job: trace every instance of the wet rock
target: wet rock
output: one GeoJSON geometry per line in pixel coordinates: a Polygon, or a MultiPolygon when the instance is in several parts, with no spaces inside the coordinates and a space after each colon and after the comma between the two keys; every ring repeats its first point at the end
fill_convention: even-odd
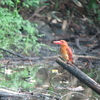
{"type": "Polygon", "coordinates": [[[54,31],[56,35],[64,35],[64,33],[62,29],[57,29],[57,27],[54,31]]]}
{"type": "Polygon", "coordinates": [[[61,23],[57,23],[51,22],[53,23],[49,23],[49,24],[52,29],[54,33],[54,34],[58,36],[58,35],[62,36],[60,35],[64,35],[64,31],[62,29],[62,24],[61,23]]]}
{"type": "Polygon", "coordinates": [[[52,31],[50,27],[48,27],[50,26],[46,24],[42,21],[36,21],[34,22],[38,24],[39,25],[35,28],[37,28],[39,32],[39,34],[43,34],[45,35],[40,38],[42,39],[49,40],[53,40],[54,38],[53,34],[52,36],[52,31]]]}

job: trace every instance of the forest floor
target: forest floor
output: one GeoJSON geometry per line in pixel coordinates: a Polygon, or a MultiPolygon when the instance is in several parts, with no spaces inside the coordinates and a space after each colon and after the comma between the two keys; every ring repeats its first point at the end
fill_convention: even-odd
{"type": "MultiPolygon", "coordinates": [[[[75,100],[99,100],[100,96],[93,92],[90,88],[86,86],[71,74],[56,63],[56,56],[57,58],[59,54],[60,56],[59,49],[59,45],[56,45],[52,43],[55,40],[66,40],[71,48],[73,49],[74,57],[74,61],[78,68],[80,69],[89,76],[93,79],[100,84],[100,53],[100,29],[99,24],[91,22],[93,21],[89,19],[88,19],[85,12],[84,13],[84,9],[76,8],[81,10],[77,11],[73,9],[71,10],[73,11],[67,12],[69,11],[67,6],[64,5],[69,5],[70,7],[70,4],[63,2],[58,11],[52,4],[49,9],[48,6],[43,6],[39,8],[34,11],[30,10],[31,11],[24,9],[24,10],[20,12],[24,19],[28,20],[32,23],[36,22],[39,25],[35,28],[37,28],[39,32],[39,34],[44,34],[46,35],[38,39],[38,42],[46,44],[48,46],[42,46],[42,47],[39,52],[39,55],[34,54],[30,53],[31,57],[23,58],[14,57],[9,59],[9,58],[4,60],[4,59],[0,61],[4,66],[2,66],[3,70],[2,71],[4,72],[2,76],[10,71],[12,71],[10,68],[14,68],[13,73],[14,71],[13,77],[17,76],[22,80],[28,83],[29,89],[27,89],[27,86],[25,87],[23,81],[19,85],[16,81],[17,80],[18,81],[19,79],[14,80],[10,81],[10,83],[12,82],[12,87],[9,89],[15,88],[16,86],[17,91],[17,93],[19,89],[19,93],[26,93],[27,95],[28,100],[70,100],[68,99],[75,100]],[[30,97],[30,99],[28,98],[28,94],[33,94],[34,97],[30,97]],[[21,73],[20,76],[18,76],[19,74],[14,75],[17,71],[21,73]],[[23,90],[23,86],[26,89],[27,90],[23,90]],[[25,65],[26,69],[24,70],[23,71],[25,65]],[[29,92],[30,89],[33,92],[29,92]],[[17,67],[22,69],[17,69],[17,67]],[[12,81],[14,81],[17,83],[15,83],[12,81]]],[[[24,99],[21,97],[25,96],[23,94],[20,98],[20,100],[24,100],[26,97],[24,99]]],[[[12,98],[9,95],[5,98],[12,98]]],[[[16,99],[17,99],[19,94],[16,93],[17,97],[16,99]]],[[[5,77],[8,79],[9,81],[9,77],[5,77]]],[[[6,100],[3,98],[2,96],[2,100],[6,100]]],[[[14,99],[15,100],[15,96],[14,99]]]]}

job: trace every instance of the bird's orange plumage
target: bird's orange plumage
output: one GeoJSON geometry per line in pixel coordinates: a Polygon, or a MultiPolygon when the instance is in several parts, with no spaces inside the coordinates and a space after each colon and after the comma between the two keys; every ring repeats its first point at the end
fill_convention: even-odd
{"type": "Polygon", "coordinates": [[[65,60],[67,60],[72,63],[73,63],[73,54],[72,50],[68,45],[68,44],[65,40],[61,40],[59,41],[55,41],[52,43],[59,44],[61,45],[60,50],[60,52],[62,56],[65,60]]]}

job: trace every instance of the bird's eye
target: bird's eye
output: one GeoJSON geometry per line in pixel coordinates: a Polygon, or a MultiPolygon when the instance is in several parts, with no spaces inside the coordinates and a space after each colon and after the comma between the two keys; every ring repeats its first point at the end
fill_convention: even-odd
{"type": "Polygon", "coordinates": [[[63,43],[64,43],[64,41],[60,41],[63,43]]]}
{"type": "Polygon", "coordinates": [[[61,43],[65,43],[65,41],[64,40],[60,40],[61,43]]]}

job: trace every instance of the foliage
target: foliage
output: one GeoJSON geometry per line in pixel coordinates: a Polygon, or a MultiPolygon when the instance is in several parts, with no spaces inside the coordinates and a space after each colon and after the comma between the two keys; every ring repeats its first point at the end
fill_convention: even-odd
{"type": "MultiPolygon", "coordinates": [[[[1,34],[0,39],[0,47],[2,47],[6,49],[10,49],[18,51],[19,49],[23,51],[24,53],[28,53],[28,51],[33,51],[31,50],[38,51],[38,48],[42,47],[40,46],[42,45],[37,42],[38,38],[37,37],[38,35],[39,37],[38,32],[35,28],[36,24],[31,24],[28,20],[24,20],[20,15],[18,12],[17,4],[21,3],[21,0],[2,0],[0,4],[0,5],[4,7],[0,7],[0,28],[1,26],[0,31],[1,34]]],[[[25,0],[25,2],[22,2],[23,6],[21,7],[28,7],[36,5],[36,7],[39,3],[39,0],[25,0]]]]}
{"type": "Polygon", "coordinates": [[[2,0],[1,3],[1,5],[7,5],[13,7],[14,7],[19,4],[22,4],[22,7],[29,7],[27,8],[32,7],[37,7],[39,5],[39,1],[41,0],[22,0],[24,1],[20,0],[2,0]]]}
{"type": "Polygon", "coordinates": [[[23,5],[23,6],[28,7],[32,6],[37,7],[39,4],[39,0],[24,0],[23,5]]]}
{"type": "Polygon", "coordinates": [[[26,66],[22,67],[22,65],[20,69],[20,67],[16,68],[9,68],[5,70],[4,69],[0,70],[0,72],[1,72],[0,75],[0,80],[3,80],[1,81],[0,82],[0,87],[4,87],[16,90],[28,90],[29,91],[34,89],[31,87],[34,87],[36,83],[37,79],[36,80],[35,76],[37,72],[40,68],[39,69],[38,65],[33,65],[35,66],[26,66]],[[1,73],[5,73],[3,74],[1,74],[1,73]]]}
{"type": "Polygon", "coordinates": [[[100,22],[100,9],[98,4],[96,0],[93,0],[89,1],[87,6],[90,17],[91,15],[95,17],[91,17],[95,20],[94,21],[98,22],[99,20],[100,22]],[[92,12],[91,13],[91,11],[92,11],[92,12]]]}

